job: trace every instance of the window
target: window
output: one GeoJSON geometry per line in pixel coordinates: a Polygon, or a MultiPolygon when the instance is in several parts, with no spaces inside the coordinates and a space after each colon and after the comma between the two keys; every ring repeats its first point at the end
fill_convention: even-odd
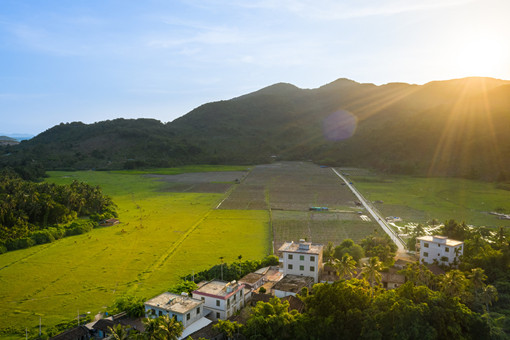
{"type": "Polygon", "coordinates": [[[423,255],[424,257],[428,257],[428,252],[424,252],[423,255]]]}
{"type": "Polygon", "coordinates": [[[300,260],[303,261],[304,261],[304,255],[300,255],[300,260]]]}
{"type": "Polygon", "coordinates": [[[220,306],[220,300],[216,300],[216,306],[220,306]]]}
{"type": "Polygon", "coordinates": [[[304,271],[304,267],[302,264],[299,268],[300,271],[304,271]]]}
{"type": "Polygon", "coordinates": [[[156,313],[155,309],[151,309],[151,313],[152,315],[156,315],[156,313]]]}
{"type": "Polygon", "coordinates": [[[428,243],[424,243],[424,247],[427,248],[429,248],[429,244],[428,243]]]}
{"type": "Polygon", "coordinates": [[[197,316],[199,313],[200,315],[200,307],[198,307],[196,311],[197,316]]]}
{"type": "Polygon", "coordinates": [[[288,259],[291,260],[293,259],[293,255],[292,254],[288,254],[288,259]]]}
{"type": "Polygon", "coordinates": [[[288,264],[288,269],[291,270],[293,269],[293,265],[292,264],[288,264]]]}
{"type": "Polygon", "coordinates": [[[216,314],[216,318],[219,319],[220,318],[220,314],[218,311],[216,314]]]}
{"type": "Polygon", "coordinates": [[[159,311],[158,314],[160,316],[164,315],[163,314],[162,311],[159,311]]]}
{"type": "Polygon", "coordinates": [[[310,256],[310,261],[314,262],[315,260],[315,256],[310,256]]]}
{"type": "Polygon", "coordinates": [[[190,313],[187,313],[186,318],[186,320],[190,320],[190,313]]]}
{"type": "Polygon", "coordinates": [[[315,267],[314,266],[310,266],[310,271],[313,272],[315,271],[315,267]]]}
{"type": "Polygon", "coordinates": [[[201,300],[204,301],[205,301],[205,297],[201,297],[201,300]]]}
{"type": "Polygon", "coordinates": [[[449,247],[445,247],[445,252],[449,252],[449,247]]]}

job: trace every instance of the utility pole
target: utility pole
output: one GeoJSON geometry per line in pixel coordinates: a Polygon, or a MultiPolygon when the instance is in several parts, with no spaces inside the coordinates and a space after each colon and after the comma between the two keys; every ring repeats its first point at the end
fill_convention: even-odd
{"type": "Polygon", "coordinates": [[[78,320],[78,326],[80,326],[80,321],[79,308],[77,312],[78,320]]]}
{"type": "Polygon", "coordinates": [[[40,337],[42,332],[41,331],[41,315],[40,317],[39,331],[39,335],[40,337]]]}

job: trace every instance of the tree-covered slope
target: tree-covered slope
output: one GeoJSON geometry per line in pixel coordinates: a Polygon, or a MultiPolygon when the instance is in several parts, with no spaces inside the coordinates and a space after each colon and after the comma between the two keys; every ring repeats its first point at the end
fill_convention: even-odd
{"type": "Polygon", "coordinates": [[[489,78],[466,78],[453,80],[433,82],[421,86],[402,83],[393,83],[380,86],[359,83],[346,79],[340,79],[316,89],[300,89],[290,84],[280,83],[234,99],[205,104],[170,123],[165,124],[151,119],[128,120],[120,119],[87,125],[81,123],[61,124],[18,146],[4,147],[4,155],[0,159],[3,164],[20,165],[41,162],[45,168],[109,168],[151,166],[167,166],[190,163],[257,163],[269,161],[272,156],[292,160],[310,160],[336,165],[371,167],[390,172],[417,174],[460,176],[492,179],[509,177],[510,164],[510,102],[510,82],[489,78]]]}

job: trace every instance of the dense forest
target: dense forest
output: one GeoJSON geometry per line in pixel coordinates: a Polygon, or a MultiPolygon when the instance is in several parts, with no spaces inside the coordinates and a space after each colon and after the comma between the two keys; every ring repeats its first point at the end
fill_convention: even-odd
{"type": "Polygon", "coordinates": [[[99,187],[75,181],[68,185],[59,185],[47,183],[37,183],[24,180],[12,170],[5,169],[0,172],[0,253],[11,250],[29,247],[36,244],[48,243],[68,235],[80,234],[89,230],[101,220],[116,217],[116,206],[108,196],[104,195],[99,187]],[[87,216],[87,219],[79,219],[87,216]]]}
{"type": "Polygon", "coordinates": [[[390,173],[441,176],[453,176],[487,180],[510,181],[510,83],[506,81],[489,78],[467,78],[417,85],[396,83],[379,86],[341,79],[316,89],[301,89],[289,84],[276,84],[255,92],[233,99],[205,104],[172,122],[166,124],[150,119],[104,121],[88,125],[78,122],[62,124],[51,128],[30,140],[0,148],[0,166],[10,165],[26,178],[40,175],[41,169],[109,169],[151,167],[166,167],[187,164],[262,164],[274,159],[291,160],[311,160],[316,163],[371,168],[390,173]]]}

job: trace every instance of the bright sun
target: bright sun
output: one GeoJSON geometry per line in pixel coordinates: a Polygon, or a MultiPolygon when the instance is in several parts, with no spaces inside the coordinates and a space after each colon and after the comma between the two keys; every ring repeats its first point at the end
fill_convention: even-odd
{"type": "Polygon", "coordinates": [[[509,55],[507,45],[500,42],[492,37],[477,37],[464,42],[463,46],[460,46],[458,50],[457,61],[457,70],[463,74],[473,76],[488,76],[497,77],[497,75],[502,73],[503,70],[509,67],[509,55]]]}

